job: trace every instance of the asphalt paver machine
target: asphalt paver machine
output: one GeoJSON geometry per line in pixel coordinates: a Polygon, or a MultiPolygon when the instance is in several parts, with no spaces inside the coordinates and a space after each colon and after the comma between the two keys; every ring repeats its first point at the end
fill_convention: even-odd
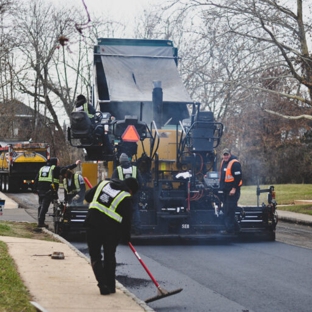
{"type": "MultiPolygon", "coordinates": [[[[68,139],[71,145],[84,150],[86,161],[103,162],[106,168],[106,179],[110,178],[121,154],[125,152],[140,171],[144,181],[140,194],[139,206],[142,232],[140,239],[163,238],[203,238],[220,237],[220,231],[225,229],[222,211],[222,193],[220,189],[217,159],[217,149],[220,144],[223,131],[223,124],[215,120],[213,112],[202,110],[200,103],[192,101],[182,82],[177,69],[178,63],[178,51],[169,40],[110,39],[100,38],[94,49],[94,59],[92,95],[92,103],[97,110],[96,124],[92,125],[86,112],[72,112],[71,117],[71,125],[68,129],[68,139]]],[[[241,233],[266,233],[270,240],[274,240],[277,220],[276,203],[272,198],[273,190],[269,189],[270,198],[267,204],[247,207],[238,207],[236,217],[241,233]]]]}

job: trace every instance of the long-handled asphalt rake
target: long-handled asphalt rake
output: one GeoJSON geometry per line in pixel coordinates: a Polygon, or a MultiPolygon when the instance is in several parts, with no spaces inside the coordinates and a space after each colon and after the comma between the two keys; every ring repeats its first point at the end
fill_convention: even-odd
{"type": "Polygon", "coordinates": [[[145,300],[146,304],[147,303],[161,299],[178,293],[182,291],[184,289],[180,288],[172,291],[168,291],[160,287],[159,283],[158,283],[149,270],[131,243],[130,241],[128,244],[131,249],[141,264],[144,268],[147,273],[157,288],[157,295],[148,299],[145,300]]]}

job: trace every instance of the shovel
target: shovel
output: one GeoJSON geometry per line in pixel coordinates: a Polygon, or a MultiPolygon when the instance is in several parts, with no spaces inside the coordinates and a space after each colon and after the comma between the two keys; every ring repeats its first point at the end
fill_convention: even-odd
{"type": "Polygon", "coordinates": [[[50,256],[52,260],[53,259],[65,259],[65,256],[63,252],[53,252],[52,254],[44,255],[36,254],[32,256],[50,256]]]}
{"type": "Polygon", "coordinates": [[[128,243],[128,244],[130,248],[133,252],[141,264],[144,268],[147,273],[157,288],[157,295],[148,299],[145,300],[146,304],[147,303],[161,299],[178,293],[182,291],[184,289],[180,288],[172,291],[168,291],[160,287],[159,283],[157,282],[137,252],[131,242],[128,243]]]}

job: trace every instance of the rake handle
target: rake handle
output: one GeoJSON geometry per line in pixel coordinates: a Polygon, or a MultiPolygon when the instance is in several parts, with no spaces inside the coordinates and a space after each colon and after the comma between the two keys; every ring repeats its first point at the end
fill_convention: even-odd
{"type": "Polygon", "coordinates": [[[128,244],[130,248],[133,252],[141,264],[144,268],[147,273],[154,283],[159,290],[160,286],[151,273],[143,261],[140,256],[137,252],[134,247],[131,243],[130,241],[128,244]]]}
{"type": "Polygon", "coordinates": [[[88,186],[90,188],[92,188],[92,184],[90,182],[87,177],[83,177],[85,182],[88,186]]]}

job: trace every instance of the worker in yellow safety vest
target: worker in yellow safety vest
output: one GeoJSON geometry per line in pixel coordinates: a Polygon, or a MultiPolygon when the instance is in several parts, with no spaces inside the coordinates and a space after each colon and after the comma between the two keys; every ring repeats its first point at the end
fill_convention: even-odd
{"type": "Polygon", "coordinates": [[[89,117],[92,124],[95,124],[95,117],[96,111],[94,107],[90,104],[87,103],[87,100],[85,96],[81,94],[79,95],[78,95],[76,100],[74,104],[75,104],[75,110],[76,112],[81,111],[85,111],[88,116],[89,117]]]}
{"type": "Polygon", "coordinates": [[[76,172],[74,173],[72,170],[68,169],[62,169],[61,172],[61,176],[63,177],[64,197],[65,203],[66,201],[69,205],[78,206],[83,205],[84,198],[86,189],[85,182],[83,177],[80,173],[76,172]]]}
{"type": "Polygon", "coordinates": [[[85,196],[85,200],[90,203],[87,215],[85,221],[85,225],[87,229],[87,241],[91,264],[101,295],[108,295],[116,292],[115,278],[116,266],[116,248],[120,242],[126,243],[130,242],[131,236],[131,223],[132,205],[131,196],[135,194],[138,190],[138,184],[135,178],[128,178],[123,181],[118,180],[102,181],[94,187],[87,191],[85,196]],[[104,261],[102,261],[102,247],[104,255],[104,261]]]}
{"type": "MultiPolygon", "coordinates": [[[[143,181],[142,177],[137,167],[137,166],[131,164],[130,159],[127,154],[123,153],[122,153],[119,158],[119,166],[117,166],[113,173],[111,178],[114,179],[124,180],[125,179],[131,177],[135,178],[137,180],[139,187],[139,189],[141,189],[143,181]]],[[[141,225],[139,205],[139,193],[136,194],[136,195],[132,197],[133,203],[133,209],[132,228],[132,232],[137,235],[140,235],[142,231],[141,229],[141,225]]]]}
{"type": "Polygon", "coordinates": [[[49,227],[45,223],[45,217],[50,205],[53,200],[58,199],[59,179],[61,170],[65,168],[65,169],[74,169],[80,164],[80,160],[77,160],[74,164],[64,167],[59,167],[59,158],[54,157],[49,160],[45,166],[41,167],[35,179],[35,188],[34,188],[37,193],[39,198],[38,219],[38,227],[49,227]]]}

